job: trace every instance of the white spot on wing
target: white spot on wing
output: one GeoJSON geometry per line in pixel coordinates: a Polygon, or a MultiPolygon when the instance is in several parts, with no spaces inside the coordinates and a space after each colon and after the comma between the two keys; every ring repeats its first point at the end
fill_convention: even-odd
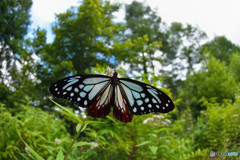
{"type": "Polygon", "coordinates": [[[84,105],[87,105],[87,100],[85,100],[84,103],[84,105]]]}
{"type": "Polygon", "coordinates": [[[141,100],[137,100],[137,103],[139,106],[143,104],[143,101],[141,100]]]}
{"type": "Polygon", "coordinates": [[[141,95],[144,99],[145,96],[145,93],[141,93],[141,95]]]}
{"type": "Polygon", "coordinates": [[[77,87],[75,88],[74,89],[75,92],[79,92],[79,90],[77,87]]]}
{"type": "Polygon", "coordinates": [[[153,98],[152,97],[152,102],[155,103],[157,103],[157,101],[153,98]]]}
{"type": "Polygon", "coordinates": [[[133,112],[137,112],[137,110],[135,106],[133,109],[133,112]]]}
{"type": "Polygon", "coordinates": [[[79,85],[80,89],[81,89],[85,86],[81,84],[79,85]]]}
{"type": "Polygon", "coordinates": [[[73,97],[74,95],[74,93],[71,93],[70,96],[73,97]]]}
{"type": "Polygon", "coordinates": [[[80,92],[80,95],[83,99],[86,95],[86,93],[84,92],[80,92]]]}
{"type": "Polygon", "coordinates": [[[147,105],[149,106],[147,107],[152,108],[152,105],[150,104],[147,105]]]}
{"type": "Polygon", "coordinates": [[[147,98],[143,101],[145,101],[145,103],[149,102],[149,98],[147,98]]]}
{"type": "Polygon", "coordinates": [[[72,86],[69,87],[65,90],[70,91],[72,90],[72,86]]]}
{"type": "Polygon", "coordinates": [[[140,98],[140,94],[138,92],[132,91],[133,95],[135,98],[136,99],[140,98]]]}
{"type": "Polygon", "coordinates": [[[78,101],[82,100],[78,97],[77,100],[78,101]]]}
{"type": "Polygon", "coordinates": [[[144,107],[141,107],[142,112],[144,109],[144,107]]]}

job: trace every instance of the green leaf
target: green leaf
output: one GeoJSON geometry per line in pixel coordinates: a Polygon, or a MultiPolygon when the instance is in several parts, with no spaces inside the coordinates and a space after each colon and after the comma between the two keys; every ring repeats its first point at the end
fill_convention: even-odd
{"type": "Polygon", "coordinates": [[[116,124],[119,124],[110,116],[105,116],[108,118],[116,124]]]}
{"type": "Polygon", "coordinates": [[[56,160],[63,160],[64,159],[64,155],[63,154],[62,149],[60,149],[57,156],[56,160]]]}
{"type": "Polygon", "coordinates": [[[78,123],[76,127],[76,132],[78,132],[81,127],[82,124],[80,123],[78,123]]]}
{"type": "Polygon", "coordinates": [[[147,144],[151,144],[153,142],[149,141],[145,141],[135,146],[138,147],[143,146],[147,144]]]}
{"type": "Polygon", "coordinates": [[[31,159],[26,156],[27,154],[26,155],[22,153],[19,154],[24,157],[25,160],[29,160],[31,159]]]}
{"type": "Polygon", "coordinates": [[[102,123],[106,123],[108,122],[95,121],[85,121],[86,125],[88,122],[88,124],[95,123],[93,124],[102,123]]]}
{"type": "Polygon", "coordinates": [[[53,103],[54,103],[60,108],[67,113],[65,114],[72,118],[76,120],[82,124],[83,123],[82,120],[80,120],[77,116],[73,115],[75,114],[70,111],[69,112],[69,108],[68,110],[67,108],[62,106],[56,102],[49,98],[53,103]]]}
{"type": "Polygon", "coordinates": [[[157,133],[167,130],[169,130],[169,128],[159,128],[161,129],[154,131],[157,133]]]}
{"type": "Polygon", "coordinates": [[[36,160],[44,160],[44,158],[43,158],[30,147],[23,139],[22,140],[29,150],[34,156],[36,158],[38,159],[36,160]]]}
{"type": "Polygon", "coordinates": [[[158,148],[154,146],[151,146],[149,147],[151,152],[154,154],[156,154],[158,148]]]}
{"type": "Polygon", "coordinates": [[[97,144],[98,143],[88,142],[78,142],[74,144],[73,147],[74,147],[85,146],[83,145],[88,146],[92,146],[97,144]]]}
{"type": "Polygon", "coordinates": [[[81,132],[84,131],[88,124],[88,123],[85,122],[83,128],[82,126],[81,132]]]}

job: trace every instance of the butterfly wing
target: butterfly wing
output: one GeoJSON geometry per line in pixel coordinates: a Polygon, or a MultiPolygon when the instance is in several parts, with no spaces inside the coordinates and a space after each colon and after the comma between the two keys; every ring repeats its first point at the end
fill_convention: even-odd
{"type": "Polygon", "coordinates": [[[87,111],[88,115],[95,118],[100,117],[104,117],[110,113],[110,107],[113,89],[113,86],[112,86],[109,81],[108,84],[104,86],[103,90],[98,95],[94,100],[92,104],[88,107],[87,111]]]}
{"type": "Polygon", "coordinates": [[[125,93],[125,97],[127,100],[128,107],[132,114],[136,115],[140,115],[155,112],[166,113],[171,111],[175,108],[173,103],[171,99],[164,93],[158,89],[150,85],[137,81],[125,78],[119,78],[119,84],[125,93]]]}
{"type": "Polygon", "coordinates": [[[110,84],[110,77],[103,75],[75,75],[77,76],[73,76],[62,79],[56,82],[49,88],[49,92],[54,96],[58,98],[61,98],[66,99],[81,107],[86,108],[87,108],[96,101],[96,97],[99,97],[100,93],[105,93],[106,89],[110,84]]]}
{"type": "Polygon", "coordinates": [[[125,92],[124,91],[120,85],[116,85],[115,90],[114,105],[113,116],[117,119],[123,122],[131,122],[132,118],[132,115],[129,109],[127,101],[125,92]]]}

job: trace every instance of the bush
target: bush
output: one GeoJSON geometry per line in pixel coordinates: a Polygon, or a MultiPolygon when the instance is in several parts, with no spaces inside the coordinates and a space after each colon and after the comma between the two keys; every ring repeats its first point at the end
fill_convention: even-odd
{"type": "Polygon", "coordinates": [[[207,106],[207,111],[201,111],[201,117],[199,117],[197,124],[196,124],[195,135],[196,148],[200,148],[202,149],[207,148],[211,151],[219,152],[223,152],[238,151],[238,149],[240,149],[240,113],[240,97],[238,97],[234,103],[230,101],[220,104],[214,101],[210,102],[204,99],[203,101],[203,105],[207,106]]]}
{"type": "Polygon", "coordinates": [[[65,127],[63,121],[38,108],[21,105],[14,109],[8,109],[1,104],[0,105],[0,159],[23,159],[23,157],[32,157],[30,152],[23,142],[20,137],[33,149],[40,155],[44,158],[55,159],[56,156],[59,150],[65,151],[65,148],[69,147],[71,141],[70,136],[65,127]],[[13,113],[10,112],[13,111],[13,113]]]}

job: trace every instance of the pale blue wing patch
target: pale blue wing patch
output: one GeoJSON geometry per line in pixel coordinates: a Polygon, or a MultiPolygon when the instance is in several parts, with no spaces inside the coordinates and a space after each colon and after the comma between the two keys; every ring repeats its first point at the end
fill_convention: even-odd
{"type": "Polygon", "coordinates": [[[123,88],[126,94],[128,99],[131,106],[134,104],[134,98],[133,98],[131,90],[129,89],[124,85],[122,85],[123,88]]]}
{"type": "Polygon", "coordinates": [[[128,81],[122,80],[120,81],[131,89],[136,91],[141,92],[143,91],[143,88],[139,85],[128,81]]]}
{"type": "Polygon", "coordinates": [[[63,89],[66,89],[67,87],[72,85],[78,82],[80,80],[78,79],[82,77],[79,76],[74,77],[70,78],[69,78],[68,82],[64,87],[63,85],[63,89]]]}
{"type": "Polygon", "coordinates": [[[108,81],[109,79],[109,78],[95,77],[91,78],[88,78],[84,80],[83,81],[84,84],[96,84],[104,81],[108,81]]]}
{"type": "Polygon", "coordinates": [[[98,92],[99,91],[105,87],[103,86],[106,86],[108,82],[109,81],[104,81],[102,82],[94,85],[94,86],[91,90],[88,95],[89,99],[90,100],[91,100],[95,97],[98,92]]]}

